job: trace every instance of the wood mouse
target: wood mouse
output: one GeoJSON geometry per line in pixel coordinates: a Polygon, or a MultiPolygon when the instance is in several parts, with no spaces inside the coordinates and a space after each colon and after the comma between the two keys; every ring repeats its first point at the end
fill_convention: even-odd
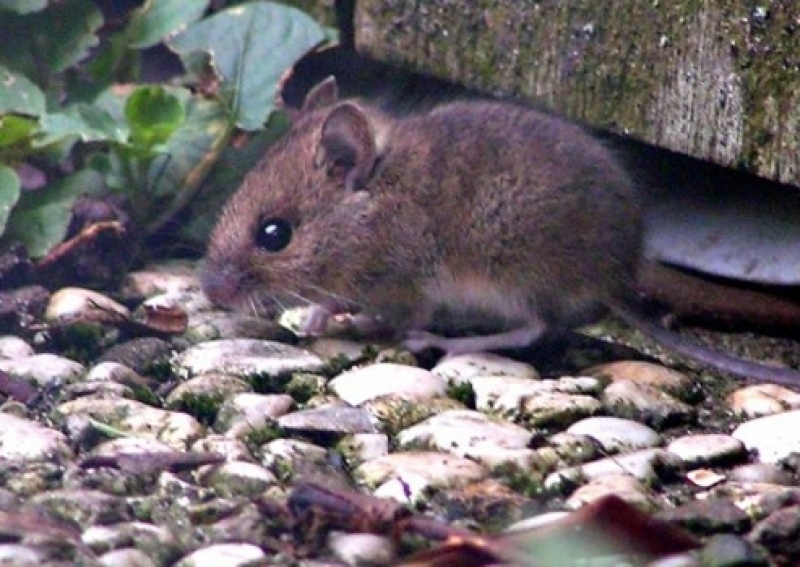
{"type": "Polygon", "coordinates": [[[432,346],[451,353],[529,346],[540,338],[591,323],[609,309],[670,350],[723,371],[756,380],[800,386],[800,372],[754,363],[705,347],[660,326],[641,312],[632,288],[641,254],[642,214],[639,198],[628,174],[610,150],[573,122],[504,101],[453,101],[422,113],[395,119],[373,106],[350,100],[341,101],[332,77],[311,90],[289,133],[269,150],[224,208],[210,239],[202,277],[203,290],[212,301],[226,307],[250,308],[263,315],[275,307],[315,305],[302,330],[312,335],[322,332],[331,314],[357,310],[402,333],[405,345],[415,352],[432,346]],[[441,317],[467,322],[500,321],[500,331],[481,336],[445,337],[426,332],[441,317]]]}

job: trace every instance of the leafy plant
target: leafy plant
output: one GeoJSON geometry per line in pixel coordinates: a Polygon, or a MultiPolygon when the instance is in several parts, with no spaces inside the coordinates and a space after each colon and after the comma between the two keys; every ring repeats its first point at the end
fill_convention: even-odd
{"type": "MultiPolygon", "coordinates": [[[[4,38],[0,59],[0,244],[22,240],[32,257],[40,259],[65,239],[72,217],[72,205],[82,196],[124,195],[134,219],[145,235],[158,231],[197,196],[199,189],[217,203],[230,191],[264,145],[280,134],[286,123],[273,117],[281,80],[298,59],[333,36],[304,13],[285,5],[264,1],[244,3],[209,14],[209,0],[148,0],[114,27],[90,0],[0,0],[0,37],[4,38]],[[179,56],[184,71],[165,84],[146,84],[143,78],[143,50],[162,44],[179,56]],[[227,149],[235,133],[243,131],[255,139],[256,152],[227,149]]],[[[192,229],[196,238],[211,221],[197,218],[192,229]]]]}

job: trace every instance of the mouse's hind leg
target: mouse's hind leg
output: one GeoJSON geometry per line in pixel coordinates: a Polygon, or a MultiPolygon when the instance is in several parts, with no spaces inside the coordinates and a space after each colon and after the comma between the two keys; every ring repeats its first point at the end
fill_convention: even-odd
{"type": "Polygon", "coordinates": [[[525,348],[539,340],[545,333],[547,326],[541,322],[534,322],[527,325],[504,332],[488,335],[449,338],[423,331],[409,331],[406,336],[403,345],[413,352],[420,352],[428,348],[436,348],[444,351],[449,355],[453,355],[477,352],[506,349],[525,348]]]}

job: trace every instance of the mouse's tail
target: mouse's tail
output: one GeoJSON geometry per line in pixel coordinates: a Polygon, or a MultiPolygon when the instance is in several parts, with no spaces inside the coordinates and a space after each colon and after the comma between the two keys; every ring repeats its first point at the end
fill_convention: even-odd
{"type": "Polygon", "coordinates": [[[643,333],[667,349],[687,358],[720,371],[732,374],[750,381],[767,382],[796,387],[800,386],[800,371],[746,360],[713,348],[702,345],[673,331],[666,329],[645,314],[636,312],[628,308],[616,310],[618,314],[624,321],[643,333]]]}

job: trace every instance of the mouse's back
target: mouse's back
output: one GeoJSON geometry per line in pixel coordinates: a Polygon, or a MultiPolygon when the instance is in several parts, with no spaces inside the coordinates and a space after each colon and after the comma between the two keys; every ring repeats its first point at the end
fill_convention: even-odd
{"type": "Polygon", "coordinates": [[[415,161],[407,156],[421,140],[427,146],[412,190],[429,213],[444,260],[435,277],[426,285],[430,295],[454,307],[470,304],[525,319],[534,313],[556,327],[571,327],[596,317],[598,304],[613,303],[628,297],[638,262],[641,233],[640,207],[632,184],[612,152],[574,123],[513,104],[489,102],[458,102],[442,106],[428,115],[411,118],[398,125],[393,153],[385,159],[396,168],[415,161]]]}

